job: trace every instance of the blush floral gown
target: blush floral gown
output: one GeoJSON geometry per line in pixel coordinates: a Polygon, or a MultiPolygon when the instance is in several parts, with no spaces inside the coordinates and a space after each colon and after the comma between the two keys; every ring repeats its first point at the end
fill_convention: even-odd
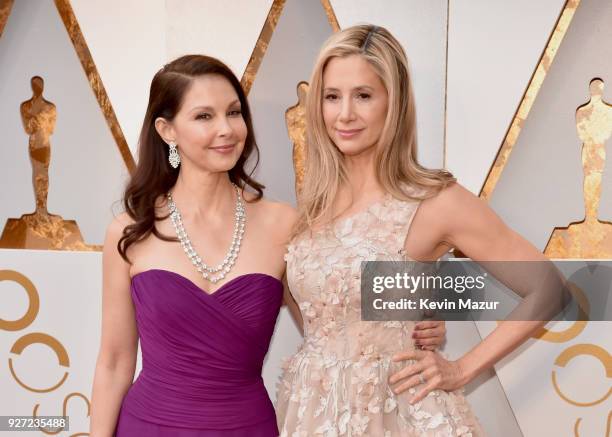
{"type": "Polygon", "coordinates": [[[366,209],[322,228],[298,236],[291,243],[286,254],[288,283],[302,314],[304,322],[304,341],[297,353],[283,364],[283,374],[278,387],[276,412],[281,437],[340,436],[477,437],[485,435],[461,391],[449,392],[435,390],[423,400],[413,405],[408,402],[415,389],[395,395],[388,384],[388,377],[408,363],[390,362],[394,353],[415,347],[411,336],[415,322],[377,322],[361,321],[360,294],[360,265],[363,260],[405,260],[402,249],[407,231],[420,202],[398,200],[388,194],[382,199],[372,204],[366,209]]]}

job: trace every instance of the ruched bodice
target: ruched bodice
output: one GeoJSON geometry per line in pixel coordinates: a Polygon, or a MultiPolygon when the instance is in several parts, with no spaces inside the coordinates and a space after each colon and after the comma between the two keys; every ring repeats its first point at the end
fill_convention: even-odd
{"type": "Polygon", "coordinates": [[[266,274],[254,273],[243,275],[230,280],[213,293],[208,294],[188,279],[176,273],[164,270],[148,270],[133,276],[131,288],[142,352],[142,371],[125,397],[123,410],[144,421],[182,428],[225,430],[247,427],[274,418],[274,410],[263,383],[261,372],[282,300],[282,282],[266,274]]]}

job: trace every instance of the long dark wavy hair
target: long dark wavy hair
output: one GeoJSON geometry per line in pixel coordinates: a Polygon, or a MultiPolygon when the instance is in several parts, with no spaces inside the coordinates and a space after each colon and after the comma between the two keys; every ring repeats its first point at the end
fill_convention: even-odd
{"type": "Polygon", "coordinates": [[[187,55],[170,62],[154,75],[151,85],[148,104],[138,144],[138,163],[124,192],[123,201],[125,210],[134,222],[125,228],[117,246],[120,255],[128,262],[127,251],[131,245],[146,238],[152,233],[158,238],[167,241],[179,241],[175,238],[162,235],[155,226],[157,221],[166,219],[169,215],[157,216],[156,211],[156,203],[160,197],[166,195],[176,182],[180,170],[171,167],[168,161],[169,149],[155,128],[155,121],[159,116],[171,122],[180,109],[184,96],[195,78],[205,75],[214,74],[222,76],[230,82],[238,96],[241,106],[242,116],[247,128],[247,134],[242,154],[233,168],[228,172],[230,180],[243,190],[249,185],[255,192],[254,202],[262,198],[264,186],[251,177],[259,161],[259,151],[256,143],[248,101],[239,81],[229,68],[222,62],[212,57],[201,55],[187,55]],[[253,152],[255,155],[254,164],[249,172],[244,168],[253,152]]]}

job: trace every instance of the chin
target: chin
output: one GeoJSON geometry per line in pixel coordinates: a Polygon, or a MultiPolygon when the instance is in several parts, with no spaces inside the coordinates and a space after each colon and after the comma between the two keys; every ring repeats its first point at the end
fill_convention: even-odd
{"type": "Polygon", "coordinates": [[[216,168],[223,169],[222,171],[228,170],[234,167],[240,158],[242,153],[242,149],[240,149],[231,154],[226,155],[216,154],[209,156],[207,160],[210,166],[216,168]]]}
{"type": "Polygon", "coordinates": [[[369,145],[355,144],[347,143],[338,141],[340,142],[335,143],[337,148],[343,155],[350,156],[354,156],[362,154],[374,148],[374,146],[369,145]]]}
{"type": "Polygon", "coordinates": [[[207,171],[216,172],[214,173],[227,172],[234,168],[240,156],[229,156],[227,157],[221,157],[213,159],[208,159],[200,164],[199,167],[207,171]]]}
{"type": "Polygon", "coordinates": [[[218,171],[223,171],[227,172],[235,167],[239,157],[236,157],[236,158],[224,160],[222,162],[218,162],[214,163],[214,166],[218,168],[218,171]]]}

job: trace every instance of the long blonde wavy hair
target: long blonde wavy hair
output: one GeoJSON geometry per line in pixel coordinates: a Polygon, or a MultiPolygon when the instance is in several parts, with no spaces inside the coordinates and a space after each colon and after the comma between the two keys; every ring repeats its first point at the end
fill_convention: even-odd
{"type": "Polygon", "coordinates": [[[298,196],[298,208],[299,216],[294,231],[294,237],[318,223],[332,220],[332,206],[342,184],[347,182],[349,178],[342,153],[328,136],[322,113],[323,87],[323,73],[329,61],[334,57],[361,56],[372,66],[387,90],[389,103],[385,123],[375,152],[375,172],[378,183],[391,195],[401,200],[422,199],[434,196],[455,179],[451,173],[442,169],[426,169],[417,162],[417,142],[415,105],[406,55],[400,43],[385,28],[372,25],[357,25],[333,34],[324,44],[316,61],[310,80],[310,86],[306,102],[306,162],[303,183],[298,196]]]}

